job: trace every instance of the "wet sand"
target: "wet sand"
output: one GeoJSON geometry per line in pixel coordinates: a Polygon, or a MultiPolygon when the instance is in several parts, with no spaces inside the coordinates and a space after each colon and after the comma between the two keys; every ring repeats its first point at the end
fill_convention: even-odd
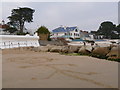
{"type": "Polygon", "coordinates": [[[2,63],[3,67],[2,72],[3,77],[2,80],[2,87],[5,88],[117,88],[118,86],[118,63],[116,62],[99,59],[87,56],[69,56],[61,55],[57,53],[43,52],[26,51],[24,50],[12,49],[10,50],[2,50],[2,63]]]}

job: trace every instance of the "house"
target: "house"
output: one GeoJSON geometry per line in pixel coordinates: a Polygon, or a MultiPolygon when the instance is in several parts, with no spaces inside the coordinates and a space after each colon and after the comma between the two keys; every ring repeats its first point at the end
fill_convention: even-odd
{"type": "Polygon", "coordinates": [[[80,29],[79,31],[78,27],[74,26],[76,27],[69,27],[61,26],[57,28],[53,30],[52,29],[51,38],[63,37],[64,38],[69,38],[73,39],[80,38],[80,29]]]}
{"type": "Polygon", "coordinates": [[[7,23],[6,25],[3,19],[1,24],[0,22],[0,35],[5,34],[11,34],[9,32],[3,31],[10,26],[7,25],[7,23]]]}
{"type": "Polygon", "coordinates": [[[97,34],[97,31],[91,31],[89,36],[94,39],[104,39],[104,35],[101,35],[97,34]]]}
{"type": "Polygon", "coordinates": [[[91,40],[92,38],[90,36],[89,32],[87,31],[80,30],[80,38],[83,40],[91,40]]]}
{"type": "Polygon", "coordinates": [[[73,27],[69,27],[61,26],[57,28],[53,30],[52,29],[51,38],[53,38],[62,37],[68,39],[77,39],[90,40],[91,39],[88,32],[87,31],[79,30],[79,28],[77,26],[73,27]]]}

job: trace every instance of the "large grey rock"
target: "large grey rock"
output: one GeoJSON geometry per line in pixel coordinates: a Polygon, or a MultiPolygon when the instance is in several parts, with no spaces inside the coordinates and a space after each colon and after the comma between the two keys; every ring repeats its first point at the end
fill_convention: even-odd
{"type": "Polygon", "coordinates": [[[34,47],[32,50],[32,51],[39,52],[40,52],[40,48],[38,47],[34,47]]]}
{"type": "Polygon", "coordinates": [[[95,43],[92,47],[94,49],[100,47],[99,45],[95,43]]]}
{"type": "Polygon", "coordinates": [[[52,50],[50,49],[56,46],[54,45],[47,44],[49,45],[45,46],[48,48],[48,51],[52,50]]]}
{"type": "Polygon", "coordinates": [[[61,52],[62,48],[62,46],[55,46],[49,50],[51,51],[49,52],[61,52]]]}
{"type": "Polygon", "coordinates": [[[86,46],[82,46],[79,50],[78,53],[88,55],[86,54],[90,54],[91,49],[90,48],[86,48],[86,46]]]}
{"type": "Polygon", "coordinates": [[[85,46],[85,49],[90,52],[92,52],[93,48],[92,46],[85,46]]]}
{"type": "Polygon", "coordinates": [[[93,55],[105,56],[109,53],[110,49],[110,47],[96,47],[92,52],[93,55]]]}
{"type": "Polygon", "coordinates": [[[115,47],[112,47],[112,48],[108,54],[107,53],[108,59],[120,59],[120,45],[119,45],[115,47]]]}
{"type": "Polygon", "coordinates": [[[48,50],[49,49],[45,46],[38,46],[40,47],[35,47],[34,46],[33,51],[38,52],[47,52],[48,50]]]}
{"type": "Polygon", "coordinates": [[[78,53],[80,47],[81,49],[81,46],[75,46],[71,45],[70,47],[69,45],[68,53],[78,53]]]}
{"type": "Polygon", "coordinates": [[[42,52],[48,52],[48,47],[44,46],[40,46],[38,49],[42,52]]]}
{"type": "Polygon", "coordinates": [[[70,46],[63,46],[61,52],[64,53],[68,53],[69,47],[70,46]]]}

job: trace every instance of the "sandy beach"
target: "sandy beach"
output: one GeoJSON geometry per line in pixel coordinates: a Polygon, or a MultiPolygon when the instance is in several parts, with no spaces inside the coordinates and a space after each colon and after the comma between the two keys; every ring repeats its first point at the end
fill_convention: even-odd
{"type": "Polygon", "coordinates": [[[5,49],[7,50],[2,50],[2,68],[3,66],[2,73],[2,87],[5,88],[118,88],[118,62],[108,61],[103,59],[99,59],[87,56],[70,56],[60,55],[59,53],[41,52],[28,51],[24,50],[12,49],[5,49]]]}

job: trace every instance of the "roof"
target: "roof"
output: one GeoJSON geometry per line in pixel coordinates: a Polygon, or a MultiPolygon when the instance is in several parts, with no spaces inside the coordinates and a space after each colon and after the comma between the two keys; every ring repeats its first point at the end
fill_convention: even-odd
{"type": "Polygon", "coordinates": [[[76,28],[78,27],[59,27],[51,31],[55,33],[60,32],[65,32],[72,31],[76,28]]]}
{"type": "Polygon", "coordinates": [[[9,27],[9,26],[5,24],[3,25],[0,24],[0,28],[1,28],[5,29],[9,27]]]}

